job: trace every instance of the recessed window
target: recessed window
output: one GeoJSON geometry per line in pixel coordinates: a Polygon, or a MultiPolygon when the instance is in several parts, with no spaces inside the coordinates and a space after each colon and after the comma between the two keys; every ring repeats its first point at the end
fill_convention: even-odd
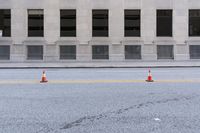
{"type": "Polygon", "coordinates": [[[92,12],[93,16],[93,20],[92,23],[93,21],[92,26],[93,24],[92,29],[93,27],[92,32],[93,37],[108,37],[109,35],[108,16],[108,10],[93,10],[92,12]]]}
{"type": "Polygon", "coordinates": [[[124,15],[125,19],[124,17],[125,21],[125,28],[124,26],[125,30],[125,37],[139,37],[140,35],[140,10],[125,10],[125,17],[124,15]]]}
{"type": "Polygon", "coordinates": [[[31,9],[29,10],[28,11],[28,36],[31,37],[43,37],[44,35],[44,21],[43,10],[39,9],[38,10],[36,9],[31,9]]]}
{"type": "Polygon", "coordinates": [[[139,45],[126,45],[125,48],[125,59],[141,59],[141,46],[139,45]]]}
{"type": "Polygon", "coordinates": [[[172,10],[157,10],[157,36],[160,37],[171,37],[172,35],[172,10]]]}
{"type": "Polygon", "coordinates": [[[0,30],[1,34],[0,32],[1,35],[0,36],[5,37],[10,37],[11,35],[11,10],[9,9],[0,9],[0,30]]]}
{"type": "Polygon", "coordinates": [[[60,46],[60,59],[62,60],[66,60],[64,59],[69,60],[75,60],[76,58],[76,46],[75,45],[71,45],[69,46],[60,46]]]}
{"type": "Polygon", "coordinates": [[[92,46],[92,59],[109,59],[109,47],[106,45],[94,45],[96,46],[92,46]]]}
{"type": "Polygon", "coordinates": [[[200,59],[200,45],[190,45],[189,47],[190,55],[190,59],[200,59]]]}
{"type": "Polygon", "coordinates": [[[43,46],[27,46],[27,59],[30,60],[43,60],[43,46]]]}
{"type": "Polygon", "coordinates": [[[200,36],[200,10],[189,10],[189,36],[200,36]]]}
{"type": "Polygon", "coordinates": [[[76,37],[76,10],[60,10],[60,34],[61,37],[76,37]]]}
{"type": "Polygon", "coordinates": [[[157,48],[157,58],[160,59],[174,59],[173,45],[158,45],[157,48]]]}
{"type": "Polygon", "coordinates": [[[2,45],[0,47],[0,60],[9,60],[10,58],[10,46],[2,45]]]}

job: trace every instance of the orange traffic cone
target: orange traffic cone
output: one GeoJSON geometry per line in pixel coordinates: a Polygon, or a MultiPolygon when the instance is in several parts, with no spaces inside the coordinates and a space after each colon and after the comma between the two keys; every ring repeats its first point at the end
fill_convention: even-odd
{"type": "Polygon", "coordinates": [[[151,70],[149,68],[148,76],[146,82],[154,82],[153,78],[152,80],[151,70]]]}
{"type": "Polygon", "coordinates": [[[47,83],[48,81],[46,77],[45,71],[43,71],[42,78],[40,82],[41,83],[47,83]]]}

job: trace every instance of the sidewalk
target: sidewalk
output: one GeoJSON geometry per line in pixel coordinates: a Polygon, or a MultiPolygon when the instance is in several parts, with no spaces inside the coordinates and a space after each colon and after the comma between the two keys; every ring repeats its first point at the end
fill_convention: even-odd
{"type": "Polygon", "coordinates": [[[55,62],[49,63],[51,62],[45,62],[21,63],[14,63],[16,62],[8,63],[0,63],[0,68],[91,68],[102,68],[106,67],[111,68],[118,68],[122,67],[127,68],[132,68],[153,67],[200,67],[200,61],[128,61],[124,62],[106,61],[94,61],[92,62],[55,62]]]}

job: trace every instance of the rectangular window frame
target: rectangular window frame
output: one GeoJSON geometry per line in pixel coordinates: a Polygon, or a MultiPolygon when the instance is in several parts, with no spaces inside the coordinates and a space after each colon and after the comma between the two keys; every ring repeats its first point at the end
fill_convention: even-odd
{"type": "Polygon", "coordinates": [[[188,33],[189,37],[200,37],[200,28],[199,24],[200,22],[200,9],[189,9],[188,14],[188,18],[189,16],[188,21],[189,21],[188,24],[188,33]],[[194,18],[198,19],[197,18],[199,19],[198,21],[199,21],[197,25],[199,26],[198,29],[198,33],[192,33],[192,31],[191,24],[192,26],[191,22],[192,24],[191,19],[195,19],[194,18]],[[192,12],[196,12],[194,11],[199,11],[195,13],[197,14],[193,13],[194,14],[195,14],[193,17],[191,16],[192,12]]]}
{"type": "MultiPolygon", "coordinates": [[[[174,45],[157,45],[157,59],[160,60],[174,60],[174,45]],[[162,50],[163,50],[165,46],[166,47],[169,46],[173,49],[170,50],[171,54],[170,56],[170,53],[168,57],[168,55],[164,56],[163,54],[167,52],[165,50],[164,52],[162,51],[158,51],[160,50],[159,47],[163,47],[163,48],[162,50]]],[[[169,53],[167,53],[167,54],[168,54],[169,53]]]]}
{"type": "Polygon", "coordinates": [[[107,9],[93,9],[92,12],[92,37],[109,37],[109,10],[107,9]],[[105,21],[104,24],[106,25],[102,26],[95,26],[96,22],[94,21],[97,21],[99,18],[102,22],[101,18],[102,20],[103,18],[107,18],[103,21],[105,21]],[[100,17],[97,19],[93,19],[97,16],[95,16],[95,12],[105,12],[107,13],[101,16],[100,14],[100,17]],[[104,32],[106,33],[103,33],[104,32]]]}
{"type": "Polygon", "coordinates": [[[139,9],[125,9],[124,12],[124,37],[141,37],[141,10],[139,9]],[[128,22],[131,21],[136,21],[135,23],[137,22],[136,18],[138,17],[139,14],[139,20],[138,25],[140,26],[134,25],[128,26],[128,22]],[[127,16],[128,12],[130,12],[129,14],[129,19],[131,19],[131,20],[127,20],[128,14],[127,16]],[[131,30],[126,30],[128,29],[132,29],[132,30],[132,33],[127,32],[130,31],[131,31],[131,30]],[[139,29],[139,33],[136,33],[137,31],[136,29],[139,29]],[[130,15],[131,11],[132,13],[132,15],[130,15]],[[135,33],[134,33],[134,29],[135,29],[135,33]],[[130,18],[131,16],[132,18],[130,18]],[[132,20],[133,18],[134,20],[132,20]]]}
{"type": "Polygon", "coordinates": [[[109,45],[92,45],[92,59],[95,60],[109,60],[109,45]],[[98,52],[98,49],[95,48],[99,48],[98,47],[100,48],[101,46],[103,50],[106,50],[104,51],[98,52]]]}
{"type": "Polygon", "coordinates": [[[76,37],[77,35],[77,18],[76,9],[61,9],[60,12],[60,37],[76,37]],[[75,21],[75,23],[71,24],[73,23],[69,24],[66,24],[62,21],[67,21],[67,20],[71,21],[75,21]],[[68,13],[66,12],[74,12],[72,13],[70,14],[72,15],[65,15],[65,18],[63,14],[62,16],[62,11],[64,14],[64,12],[68,13]],[[70,32],[71,30],[71,34],[70,32]],[[64,25],[66,26],[63,26],[64,25]],[[71,25],[73,26],[70,26],[71,25]],[[67,33],[64,33],[65,32],[67,33]]]}
{"type": "Polygon", "coordinates": [[[156,12],[156,36],[159,37],[173,37],[173,9],[157,9],[156,12]],[[170,15],[171,17],[169,17],[171,22],[169,26],[170,27],[163,26],[159,26],[159,19],[163,18],[167,18],[167,16],[159,16],[159,13],[163,13],[161,14],[166,15],[167,13],[171,13],[171,15],[170,15]],[[169,30],[169,29],[171,30],[166,32],[168,33],[161,32],[164,30],[169,30]],[[166,29],[160,29],[164,27],[166,29]]]}
{"type": "Polygon", "coordinates": [[[31,37],[44,37],[44,10],[42,9],[29,9],[27,10],[28,18],[28,35],[26,36],[31,37]],[[32,26],[30,25],[35,25],[36,22],[40,23],[43,25],[36,26],[32,26]],[[39,34],[34,33],[34,32],[38,32],[39,34]]]}
{"type": "Polygon", "coordinates": [[[0,9],[0,15],[2,13],[3,16],[1,17],[3,17],[0,23],[0,29],[2,32],[2,36],[0,36],[1,37],[11,37],[11,9],[0,9]]]}
{"type": "Polygon", "coordinates": [[[0,60],[10,60],[10,45],[0,45],[0,60]],[[2,50],[2,48],[3,48],[3,49],[2,50]]]}
{"type": "MultiPolygon", "coordinates": [[[[44,46],[42,45],[27,45],[27,60],[43,60],[44,58],[44,46]],[[42,51],[41,50],[41,54],[40,52],[38,53],[33,53],[35,54],[31,53],[30,54],[30,49],[29,49],[31,46],[32,48],[35,47],[40,47],[42,51]]],[[[33,48],[32,50],[34,51],[33,48]]]]}
{"type": "Polygon", "coordinates": [[[195,60],[196,59],[200,59],[200,45],[189,45],[189,49],[190,59],[195,60]],[[195,51],[196,52],[192,51],[192,46],[194,51],[195,49],[195,51]],[[197,47],[198,47],[198,48],[197,49],[197,47]]]}
{"type": "Polygon", "coordinates": [[[59,59],[62,60],[76,60],[77,56],[76,58],[77,54],[77,46],[75,45],[60,45],[59,47],[60,55],[59,59]],[[64,51],[65,50],[63,49],[61,48],[65,48],[63,47],[67,48],[67,47],[71,49],[72,50],[74,50],[70,53],[71,52],[67,53],[68,51],[68,50],[65,49],[66,50],[64,51]],[[65,52],[66,52],[66,53],[63,53],[65,52]]]}
{"type": "Polygon", "coordinates": [[[142,46],[140,45],[125,45],[124,48],[125,60],[141,60],[142,58],[142,46]],[[129,51],[128,52],[128,48],[130,50],[130,47],[132,51],[129,51]],[[134,52],[134,53],[131,52],[135,51],[134,52]],[[134,49],[135,48],[137,49],[134,49]],[[140,51],[137,51],[138,50],[140,51]]]}

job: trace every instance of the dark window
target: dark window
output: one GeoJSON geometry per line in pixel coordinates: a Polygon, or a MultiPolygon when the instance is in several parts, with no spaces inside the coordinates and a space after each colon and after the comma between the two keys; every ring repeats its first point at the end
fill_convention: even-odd
{"type": "Polygon", "coordinates": [[[10,58],[10,46],[7,46],[3,45],[1,46],[0,47],[0,60],[9,60],[10,58]]]}
{"type": "Polygon", "coordinates": [[[93,10],[93,24],[92,22],[93,28],[92,33],[93,37],[108,37],[109,28],[108,23],[109,23],[108,20],[108,10],[93,10]]]}
{"type": "Polygon", "coordinates": [[[172,10],[157,10],[157,36],[170,37],[172,36],[172,10]]]}
{"type": "Polygon", "coordinates": [[[190,59],[200,59],[200,45],[190,45],[189,47],[190,55],[190,59]]]}
{"type": "Polygon", "coordinates": [[[39,10],[41,9],[37,10],[33,9],[34,10],[30,9],[32,10],[28,10],[28,36],[31,37],[43,37],[44,35],[44,21],[43,14],[43,10],[39,10]]]}
{"type": "Polygon", "coordinates": [[[42,60],[43,58],[43,46],[27,46],[27,55],[28,53],[27,59],[30,60],[42,60]]]}
{"type": "Polygon", "coordinates": [[[141,59],[141,46],[139,45],[126,45],[125,48],[125,59],[141,59]]]}
{"type": "Polygon", "coordinates": [[[140,36],[140,10],[125,10],[125,28],[124,26],[125,30],[125,37],[129,37],[133,36],[138,37],[140,36]]]}
{"type": "Polygon", "coordinates": [[[173,45],[158,45],[157,48],[157,58],[160,59],[174,59],[173,45]]]}
{"type": "Polygon", "coordinates": [[[92,46],[92,59],[109,59],[109,47],[106,45],[94,45],[96,46],[92,46]]]}
{"type": "Polygon", "coordinates": [[[189,10],[189,36],[200,36],[200,10],[189,10]]]}
{"type": "Polygon", "coordinates": [[[0,32],[2,33],[2,37],[10,37],[11,35],[11,10],[9,9],[0,9],[0,32]]]}
{"type": "Polygon", "coordinates": [[[76,46],[74,45],[70,45],[72,46],[60,46],[60,58],[61,60],[66,59],[76,59],[76,46]]]}
{"type": "Polygon", "coordinates": [[[75,37],[76,35],[76,10],[61,10],[60,13],[60,36],[63,37],[75,37]]]}

